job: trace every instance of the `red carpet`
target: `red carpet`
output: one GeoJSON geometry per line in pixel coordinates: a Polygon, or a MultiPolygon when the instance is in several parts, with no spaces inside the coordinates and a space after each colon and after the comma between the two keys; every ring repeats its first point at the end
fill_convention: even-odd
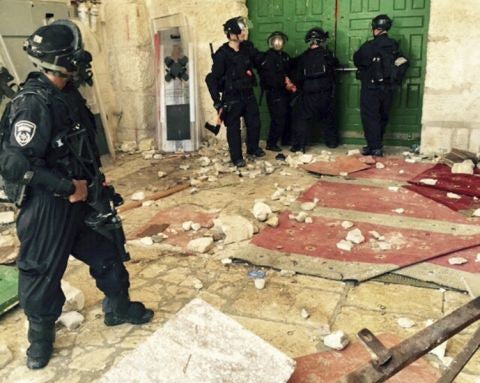
{"type": "MultiPolygon", "coordinates": [[[[371,358],[367,350],[358,342],[350,345],[344,350],[340,352],[332,351],[317,353],[296,358],[297,365],[294,373],[288,383],[332,383],[356,369],[367,363],[371,358]]],[[[436,382],[440,375],[426,360],[419,359],[397,374],[388,380],[389,383],[403,383],[407,382],[416,383],[429,383],[436,382]]],[[[383,334],[378,337],[386,347],[391,347],[400,342],[399,338],[391,334],[383,334]]]]}
{"type": "Polygon", "coordinates": [[[354,227],[360,229],[367,240],[363,243],[355,246],[350,252],[338,249],[336,245],[340,240],[344,239],[348,231],[340,226],[341,221],[320,217],[315,217],[312,224],[299,223],[288,219],[289,212],[283,212],[280,217],[280,225],[276,228],[266,228],[254,237],[251,243],[259,247],[287,253],[293,253],[345,262],[355,262],[375,264],[393,264],[399,266],[405,266],[428,260],[437,256],[462,250],[468,247],[480,246],[480,235],[472,236],[459,236],[412,229],[401,229],[390,226],[356,222],[354,227]],[[368,241],[372,238],[368,231],[376,231],[391,243],[395,243],[394,248],[383,251],[378,248],[377,241],[368,241]]]}
{"type": "Polygon", "coordinates": [[[385,214],[397,215],[391,211],[398,208],[403,208],[406,210],[401,216],[429,219],[459,223],[471,224],[480,223],[480,218],[467,218],[455,212],[448,208],[418,194],[414,192],[400,188],[398,192],[389,191],[387,187],[366,186],[335,182],[319,181],[311,187],[299,197],[299,201],[311,201],[315,198],[319,199],[318,206],[385,214]]]}
{"type": "Polygon", "coordinates": [[[377,169],[374,165],[372,168],[356,173],[352,176],[353,178],[382,179],[396,181],[402,181],[406,182],[421,173],[433,167],[433,164],[425,163],[414,163],[414,164],[405,162],[403,158],[387,157],[385,158],[377,158],[378,161],[386,166],[382,169],[377,169]]]}

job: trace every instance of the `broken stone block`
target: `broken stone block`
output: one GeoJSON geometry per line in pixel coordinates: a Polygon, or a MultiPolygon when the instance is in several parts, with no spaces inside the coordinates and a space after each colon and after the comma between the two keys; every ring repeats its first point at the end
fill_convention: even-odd
{"type": "Polygon", "coordinates": [[[438,181],[437,179],[427,178],[421,178],[419,182],[426,185],[435,186],[438,181]]]}
{"type": "Polygon", "coordinates": [[[324,345],[328,347],[336,350],[339,351],[343,350],[349,343],[349,340],[346,334],[341,330],[332,333],[324,337],[323,341],[324,345]]]}
{"type": "Polygon", "coordinates": [[[150,237],[144,237],[139,239],[140,244],[146,246],[150,246],[154,243],[152,238],[150,237]]]}
{"type": "Polygon", "coordinates": [[[61,314],[58,320],[59,324],[60,323],[64,326],[69,330],[74,330],[78,328],[82,324],[84,320],[84,316],[78,312],[74,311],[69,311],[71,312],[65,312],[61,314]]]}
{"type": "Polygon", "coordinates": [[[136,201],[141,201],[145,199],[145,193],[142,191],[137,191],[139,192],[135,192],[130,198],[131,200],[136,201]]]}
{"type": "Polygon", "coordinates": [[[184,231],[188,231],[191,230],[193,222],[191,221],[186,221],[182,223],[182,228],[184,231]]]}
{"type": "Polygon", "coordinates": [[[463,198],[459,195],[455,193],[449,192],[447,192],[447,198],[454,199],[460,199],[463,198]]]}
{"type": "Polygon", "coordinates": [[[230,258],[223,258],[221,261],[222,264],[225,265],[229,265],[233,263],[232,259],[230,258]]]}
{"type": "Polygon", "coordinates": [[[262,202],[256,202],[253,207],[252,212],[255,218],[261,222],[263,222],[267,220],[272,213],[271,207],[262,202]]]}
{"type": "Polygon", "coordinates": [[[137,149],[137,143],[134,141],[124,141],[120,146],[120,151],[126,153],[131,153],[136,151],[137,149]]]}
{"type": "Polygon", "coordinates": [[[201,300],[195,299],[183,308],[172,318],[133,351],[128,354],[101,377],[98,383],[131,383],[135,382],[152,383],[217,383],[221,382],[236,383],[286,383],[294,372],[295,362],[256,335],[247,330],[235,321],[201,300]]]}
{"type": "MultiPolygon", "coordinates": [[[[140,140],[138,145],[138,149],[142,152],[149,151],[153,149],[154,147],[154,139],[153,138],[149,138],[140,140]]],[[[153,157],[153,152],[152,155],[153,157]]]]}
{"type": "Polygon", "coordinates": [[[279,219],[277,215],[272,215],[266,222],[267,225],[271,227],[277,227],[279,224],[279,219]]]}
{"type": "Polygon", "coordinates": [[[255,278],[254,280],[254,284],[256,288],[257,289],[261,290],[262,289],[265,287],[266,282],[265,278],[255,278]]]}
{"type": "Polygon", "coordinates": [[[378,169],[384,169],[385,167],[385,165],[384,164],[380,162],[376,162],[375,167],[378,169]]]}
{"type": "Polygon", "coordinates": [[[62,309],[64,311],[79,311],[84,308],[85,300],[85,296],[81,290],[73,286],[68,282],[64,280],[61,280],[61,288],[65,296],[65,302],[62,309]]]}
{"type": "Polygon", "coordinates": [[[468,262],[468,260],[462,257],[452,257],[448,259],[448,263],[451,265],[460,265],[464,264],[468,262]]]}
{"type": "Polygon", "coordinates": [[[361,154],[359,149],[351,149],[353,150],[348,150],[347,153],[348,156],[360,155],[361,154]]]}
{"type": "Polygon", "coordinates": [[[15,215],[13,211],[6,211],[4,212],[0,212],[0,225],[4,225],[13,223],[15,220],[15,215]]]}
{"type": "Polygon", "coordinates": [[[349,221],[342,221],[341,224],[342,228],[347,229],[348,229],[354,226],[354,223],[353,223],[349,221]]]}
{"type": "Polygon", "coordinates": [[[451,169],[451,173],[458,174],[473,174],[474,172],[474,164],[472,160],[466,160],[461,163],[454,163],[451,169]]]}
{"type": "Polygon", "coordinates": [[[398,214],[403,214],[405,211],[406,210],[402,208],[398,208],[393,210],[392,211],[398,214]]]}
{"type": "Polygon", "coordinates": [[[201,224],[197,223],[192,223],[191,228],[193,231],[197,231],[200,230],[201,226],[201,224]]]}
{"type": "Polygon", "coordinates": [[[399,191],[399,187],[397,186],[390,186],[389,185],[388,190],[393,192],[397,192],[399,191]]]}
{"type": "Polygon", "coordinates": [[[153,155],[153,159],[155,160],[159,160],[163,158],[163,155],[158,153],[157,153],[153,155]]]}
{"type": "Polygon", "coordinates": [[[480,217],[480,208],[478,209],[477,209],[473,211],[472,216],[479,217],[480,217]]]}
{"type": "Polygon", "coordinates": [[[239,215],[224,215],[214,220],[214,225],[219,227],[221,231],[225,234],[224,244],[227,244],[239,242],[249,239],[253,237],[254,230],[254,226],[250,221],[243,217],[239,215]]]}
{"type": "Polygon", "coordinates": [[[203,238],[199,238],[191,240],[187,245],[187,249],[193,252],[201,253],[205,253],[213,247],[213,242],[214,242],[212,237],[201,237],[203,238]]]}
{"type": "Polygon", "coordinates": [[[13,360],[13,356],[11,352],[7,346],[3,344],[1,344],[0,347],[0,369],[2,369],[7,365],[13,360]]]}
{"type": "Polygon", "coordinates": [[[307,319],[310,317],[310,313],[304,308],[303,307],[300,314],[302,318],[306,320],[307,319]]]}
{"type": "Polygon", "coordinates": [[[305,202],[301,204],[301,209],[304,211],[309,211],[314,210],[317,205],[317,204],[319,200],[316,198],[312,201],[314,202],[305,202]]]}
{"type": "Polygon", "coordinates": [[[309,216],[305,218],[305,223],[308,224],[312,224],[313,222],[313,218],[309,216]]]}
{"type": "Polygon", "coordinates": [[[158,171],[157,175],[158,175],[159,178],[162,178],[166,176],[167,174],[167,173],[162,171],[158,171]]]}
{"type": "Polygon", "coordinates": [[[415,326],[415,322],[408,318],[402,318],[404,317],[397,319],[397,323],[400,327],[405,328],[407,329],[412,327],[415,326]]]}
{"type": "Polygon", "coordinates": [[[350,242],[346,240],[340,240],[336,245],[337,248],[341,250],[350,251],[352,250],[353,246],[354,245],[350,242]]]}
{"type": "Polygon", "coordinates": [[[357,228],[352,230],[347,233],[346,240],[355,244],[359,244],[365,241],[365,238],[362,233],[360,229],[357,228]]]}

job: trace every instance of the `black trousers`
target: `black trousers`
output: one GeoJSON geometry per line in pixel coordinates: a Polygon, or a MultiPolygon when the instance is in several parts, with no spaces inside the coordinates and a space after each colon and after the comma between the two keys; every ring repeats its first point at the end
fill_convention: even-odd
{"type": "Polygon", "coordinates": [[[383,145],[383,138],[389,118],[389,112],[392,105],[393,97],[393,89],[385,87],[373,87],[366,85],[362,85],[361,89],[360,106],[362,124],[367,145],[371,149],[380,149],[383,145]]]}
{"type": "Polygon", "coordinates": [[[241,117],[243,117],[246,125],[246,145],[248,154],[254,154],[259,145],[260,131],[260,121],[259,110],[257,102],[252,91],[247,95],[243,95],[237,99],[229,100],[225,102],[229,109],[224,112],[224,123],[227,129],[227,138],[231,160],[234,162],[243,158],[242,153],[241,128],[241,117]]]}
{"type": "Polygon", "coordinates": [[[86,226],[84,222],[85,216],[91,211],[89,206],[82,202],[71,204],[63,198],[55,197],[50,192],[35,190],[29,197],[22,207],[17,220],[17,232],[21,244],[17,263],[19,270],[19,294],[20,304],[31,323],[53,323],[61,313],[65,297],[61,289],[61,280],[66,268],[69,254],[89,265],[91,275],[95,278],[97,287],[108,296],[114,296],[129,289],[129,275],[124,265],[117,256],[114,245],[104,237],[86,226]]]}
{"type": "Polygon", "coordinates": [[[267,104],[270,116],[270,127],[267,140],[267,146],[273,146],[277,145],[280,139],[283,138],[286,131],[290,123],[290,108],[289,101],[290,103],[289,94],[283,89],[281,90],[275,90],[267,91],[266,94],[267,104]]]}
{"type": "Polygon", "coordinates": [[[338,142],[338,133],[336,125],[335,108],[334,99],[330,91],[319,93],[305,93],[296,100],[293,107],[293,116],[294,120],[293,125],[292,146],[299,148],[304,148],[309,142],[311,133],[313,129],[317,129],[317,124],[323,121],[324,128],[323,135],[325,144],[336,145],[338,142]]]}

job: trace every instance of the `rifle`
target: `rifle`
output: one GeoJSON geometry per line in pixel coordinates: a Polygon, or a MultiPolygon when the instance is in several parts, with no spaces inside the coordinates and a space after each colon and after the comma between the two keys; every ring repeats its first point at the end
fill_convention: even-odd
{"type": "Polygon", "coordinates": [[[118,215],[116,208],[124,203],[124,201],[120,194],[116,193],[114,187],[106,184],[105,176],[101,171],[98,165],[95,154],[86,130],[78,124],[74,126],[73,131],[66,134],[56,140],[57,145],[66,145],[77,161],[76,165],[87,175],[89,181],[87,203],[95,210],[87,216],[85,220],[86,225],[109,240],[114,244],[121,261],[124,262],[129,260],[130,256],[126,249],[125,245],[126,241],[121,219],[118,215]],[[87,158],[82,157],[82,153],[86,153],[87,158]]]}
{"type": "Polygon", "coordinates": [[[13,77],[9,72],[7,68],[3,67],[0,67],[0,100],[2,100],[3,96],[5,96],[10,99],[14,96],[15,92],[11,87],[12,86],[16,84],[8,84],[14,79],[13,77]]]}

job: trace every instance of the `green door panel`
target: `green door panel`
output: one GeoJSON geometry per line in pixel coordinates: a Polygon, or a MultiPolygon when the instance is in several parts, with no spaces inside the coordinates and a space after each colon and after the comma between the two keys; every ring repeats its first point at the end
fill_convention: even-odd
{"type": "MultiPolygon", "coordinates": [[[[282,30],[290,37],[285,50],[294,57],[307,48],[303,40],[306,31],[313,26],[320,26],[330,33],[329,46],[336,54],[342,64],[353,67],[352,55],[361,44],[371,38],[370,22],[373,17],[384,12],[394,19],[394,25],[390,33],[391,37],[400,41],[401,50],[410,59],[410,68],[402,88],[397,90],[385,139],[386,145],[409,145],[420,142],[422,104],[424,87],[429,11],[429,0],[251,0],[247,0],[249,13],[254,25],[249,37],[260,50],[267,49],[266,38],[273,30],[282,30]]],[[[359,144],[364,142],[359,110],[360,84],[355,78],[355,71],[338,73],[337,104],[338,126],[344,143],[352,143],[359,144]]],[[[262,123],[262,137],[266,136],[269,124],[269,116],[265,103],[260,107],[262,123]]],[[[320,135],[314,134],[314,139],[318,139],[320,135]]]]}
{"type": "Polygon", "coordinates": [[[6,266],[0,265],[0,316],[9,309],[18,303],[18,270],[14,267],[10,266],[6,266]]]}
{"type": "MultiPolygon", "coordinates": [[[[307,48],[304,39],[306,33],[311,27],[319,26],[330,33],[331,37],[329,44],[330,49],[334,50],[334,38],[333,38],[335,23],[335,0],[248,0],[249,16],[253,23],[254,28],[250,32],[250,39],[258,49],[264,51],[268,49],[267,38],[270,33],[277,30],[282,31],[288,35],[289,40],[284,50],[293,57],[298,55],[307,48]]],[[[262,138],[266,138],[268,132],[270,120],[268,110],[264,99],[260,109],[262,132],[262,138]]],[[[259,89],[257,89],[257,98],[259,95],[259,89]]],[[[314,134],[314,139],[318,136],[314,134]]]]}

